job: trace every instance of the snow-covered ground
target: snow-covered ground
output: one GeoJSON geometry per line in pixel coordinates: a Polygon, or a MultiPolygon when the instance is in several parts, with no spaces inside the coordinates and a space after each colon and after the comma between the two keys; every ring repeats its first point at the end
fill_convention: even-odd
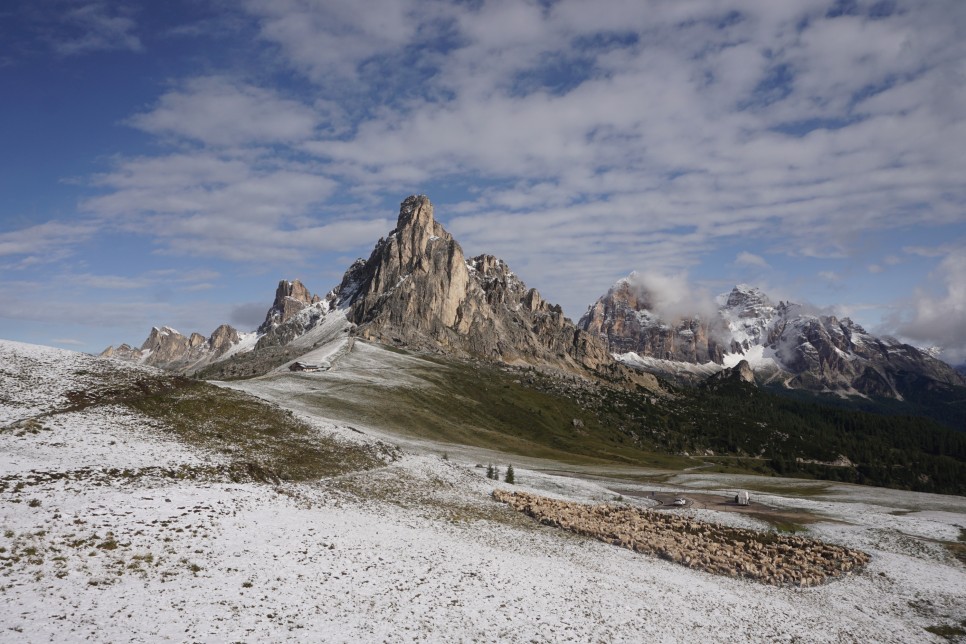
{"type": "MultiPolygon", "coordinates": [[[[813,589],[780,588],[706,574],[537,524],[489,498],[494,485],[472,461],[419,449],[384,467],[312,483],[275,485],[153,476],[113,477],[109,470],[161,463],[190,465],[213,457],[168,439],[160,423],[116,407],[31,418],[63,407],[67,394],[99,367],[94,357],[0,341],[0,642],[80,641],[369,641],[888,642],[941,641],[925,627],[956,624],[966,616],[966,568],[949,555],[939,540],[954,540],[966,525],[966,499],[874,490],[851,497],[846,486],[819,497],[772,494],[768,500],[824,515],[828,520],[809,526],[812,536],[867,550],[873,559],[864,572],[813,589]]],[[[615,499],[606,482],[539,472],[517,465],[518,488],[584,502],[615,499]]],[[[368,439],[376,430],[350,431],[315,410],[312,425],[347,438],[368,439]]],[[[703,489],[715,488],[713,475],[696,475],[681,484],[703,489]]],[[[720,489],[745,482],[722,478],[720,489]]],[[[293,411],[308,418],[312,411],[302,406],[293,411]]],[[[701,518],[714,519],[718,513],[703,509],[701,518]]]]}

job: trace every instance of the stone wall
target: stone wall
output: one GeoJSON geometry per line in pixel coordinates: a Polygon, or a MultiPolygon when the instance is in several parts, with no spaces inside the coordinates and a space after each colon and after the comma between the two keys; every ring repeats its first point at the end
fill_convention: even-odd
{"type": "Polygon", "coordinates": [[[552,499],[531,494],[498,489],[493,492],[493,498],[545,524],[562,528],[639,552],[658,556],[690,568],[732,577],[742,577],[773,585],[813,586],[856,570],[870,561],[866,553],[805,538],[722,526],[662,512],[655,512],[622,505],[589,505],[552,499]]]}

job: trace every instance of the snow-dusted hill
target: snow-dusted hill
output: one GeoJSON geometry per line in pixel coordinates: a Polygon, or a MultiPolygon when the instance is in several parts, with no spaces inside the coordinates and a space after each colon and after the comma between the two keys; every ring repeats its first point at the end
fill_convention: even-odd
{"type": "MultiPolygon", "coordinates": [[[[244,416],[233,419],[234,437],[216,424],[221,395],[206,388],[168,391],[165,405],[177,413],[159,413],[132,393],[146,388],[157,397],[159,371],[54,349],[0,341],[0,640],[14,642],[83,641],[626,641],[930,641],[926,627],[955,624],[966,611],[966,571],[941,544],[956,540],[966,525],[966,499],[831,485],[797,498],[795,482],[786,482],[784,494],[758,493],[754,500],[820,519],[806,528],[811,535],[872,553],[872,563],[860,574],[811,589],[779,588],[712,575],[539,525],[490,499],[494,486],[473,463],[494,453],[455,452],[446,460],[429,442],[401,457],[297,482],[225,475],[238,459],[268,458],[248,437],[244,416]],[[191,397],[207,396],[210,428],[201,440],[181,423],[191,397]]],[[[535,467],[564,468],[563,464],[520,459],[517,464],[517,488],[590,503],[617,498],[647,506],[649,491],[750,487],[770,481],[681,473],[667,487],[543,474],[535,467]]],[[[320,444],[335,440],[345,458],[380,444],[365,424],[349,428],[302,398],[292,411],[300,429],[320,444]]],[[[281,371],[248,383],[249,391],[269,397],[289,379],[308,387],[310,378],[281,371]]],[[[694,517],[768,529],[758,517],[691,508],[694,517]]],[[[280,423],[289,414],[266,407],[280,423]]],[[[231,397],[230,409],[250,403],[231,397]]]]}

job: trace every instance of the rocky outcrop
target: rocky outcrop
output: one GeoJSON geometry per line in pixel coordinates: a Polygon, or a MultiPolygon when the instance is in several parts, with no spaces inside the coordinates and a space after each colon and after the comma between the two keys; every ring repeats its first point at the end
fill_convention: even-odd
{"type": "Polygon", "coordinates": [[[742,577],[770,585],[807,587],[818,585],[832,578],[850,574],[868,563],[870,557],[864,552],[800,537],[757,532],[752,530],[726,527],[689,518],[625,506],[607,505],[592,506],[497,488],[493,493],[494,498],[544,524],[561,528],[642,553],[654,555],[690,568],[731,577],[742,577]]]}
{"type": "Polygon", "coordinates": [[[110,358],[123,361],[136,362],[140,361],[142,355],[140,350],[132,347],[126,343],[122,343],[116,347],[112,345],[108,347],[98,355],[99,357],[110,358]]]}
{"type": "Polygon", "coordinates": [[[308,306],[320,302],[319,296],[311,294],[309,290],[297,279],[291,281],[283,280],[279,282],[272,307],[267,312],[265,321],[260,325],[257,331],[261,334],[267,333],[278,326],[287,322],[308,306]]]}
{"type": "Polygon", "coordinates": [[[606,340],[609,349],[628,363],[639,366],[650,364],[664,376],[676,377],[666,361],[690,364],[720,364],[755,355],[753,367],[764,378],[776,378],[793,388],[902,399],[911,374],[946,386],[962,386],[966,383],[953,369],[928,353],[892,339],[872,336],[850,319],[818,314],[799,305],[787,302],[774,303],[759,289],[746,285],[738,285],[718,299],[719,308],[716,317],[706,320],[693,316],[664,321],[655,311],[651,294],[636,284],[633,276],[620,281],[593,305],[578,323],[579,327],[606,340]]]}
{"type": "Polygon", "coordinates": [[[219,357],[229,351],[232,347],[240,342],[240,337],[236,329],[227,324],[223,324],[216,328],[207,341],[210,350],[214,356],[219,357]]]}
{"type": "Polygon", "coordinates": [[[704,384],[708,388],[714,390],[720,389],[730,383],[750,385],[754,387],[757,387],[754,371],[746,360],[741,360],[733,367],[724,369],[708,377],[704,384]]]}
{"type": "Polygon", "coordinates": [[[585,313],[578,323],[578,327],[605,340],[610,352],[620,354],[631,352],[641,355],[660,359],[696,363],[721,362],[723,351],[713,333],[709,322],[697,316],[664,321],[657,316],[651,294],[635,283],[633,276],[619,281],[585,313]]]}
{"type": "Polygon", "coordinates": [[[135,349],[126,344],[107,348],[99,355],[102,357],[146,364],[174,371],[188,371],[215,361],[229,352],[241,342],[241,337],[235,328],[225,324],[215,329],[207,339],[196,331],[187,336],[170,327],[154,327],[139,349],[135,349]]]}
{"type": "Polygon", "coordinates": [[[426,196],[410,196],[401,205],[396,228],[377,243],[368,259],[352,265],[338,288],[334,290],[337,306],[346,308],[348,319],[357,325],[358,336],[375,341],[511,363],[524,363],[595,372],[619,369],[601,340],[575,327],[558,306],[547,303],[535,289],[529,289],[502,260],[485,254],[468,260],[457,241],[435,219],[432,205],[426,196]]]}

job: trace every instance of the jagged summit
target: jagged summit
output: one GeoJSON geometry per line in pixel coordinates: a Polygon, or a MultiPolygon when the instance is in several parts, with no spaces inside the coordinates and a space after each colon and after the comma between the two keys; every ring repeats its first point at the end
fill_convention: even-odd
{"type": "MultiPolygon", "coordinates": [[[[316,341],[314,329],[336,329],[375,342],[452,355],[553,368],[579,373],[619,375],[646,386],[657,387],[655,379],[632,372],[615,361],[600,338],[577,328],[558,306],[546,302],[535,289],[528,288],[501,259],[488,255],[466,258],[460,245],[435,218],[432,202],[424,195],[412,195],[401,203],[395,228],[376,243],[368,259],[359,259],[348,268],[341,282],[323,298],[312,294],[300,280],[281,280],[265,319],[246,346],[252,349],[252,364],[262,365],[243,372],[252,375],[281,357],[311,349],[316,341]]],[[[185,356],[204,339],[200,335],[165,353],[166,360],[155,364],[177,369],[190,362],[185,356]]],[[[143,352],[136,359],[145,360],[143,352]]]]}
{"type": "Polygon", "coordinates": [[[609,291],[590,307],[578,323],[578,327],[604,340],[613,354],[631,353],[663,360],[679,361],[700,364],[708,362],[720,363],[725,349],[713,333],[710,323],[696,315],[664,320],[656,310],[652,294],[641,287],[634,273],[627,277],[617,281],[609,291]]]}
{"type": "Polygon", "coordinates": [[[446,233],[434,218],[434,209],[427,195],[410,195],[400,205],[396,228],[391,232],[398,232],[410,228],[417,230],[427,231],[433,234],[446,233]]]}
{"type": "Polygon", "coordinates": [[[528,289],[499,258],[483,255],[467,260],[458,242],[435,220],[432,203],[425,195],[413,195],[402,201],[396,228],[376,244],[368,260],[352,265],[337,290],[339,307],[346,307],[348,320],[358,325],[357,335],[371,340],[510,362],[522,362],[574,369],[597,370],[614,364],[602,341],[576,328],[559,307],[547,304],[535,289],[528,289]]]}
{"type": "Polygon", "coordinates": [[[801,305],[782,301],[776,305],[761,289],[742,283],[715,299],[719,305],[718,316],[705,322],[696,317],[662,319],[639,289],[635,289],[633,275],[621,280],[593,305],[578,323],[579,327],[606,339],[610,351],[632,364],[657,363],[640,358],[695,364],[717,363],[723,367],[747,360],[750,367],[791,387],[902,399],[903,385],[911,374],[945,385],[963,385],[963,379],[950,367],[927,353],[893,339],[875,337],[850,319],[821,314],[801,305]]]}
{"type": "Polygon", "coordinates": [[[292,281],[284,280],[280,281],[276,290],[275,298],[272,306],[267,313],[265,321],[259,327],[257,331],[261,334],[267,333],[274,328],[287,322],[299,312],[307,306],[320,302],[321,298],[317,295],[312,295],[302,282],[297,279],[292,281]]]}
{"type": "MultiPolygon", "coordinates": [[[[754,316],[760,316],[762,311],[767,308],[773,308],[774,304],[763,291],[756,287],[750,286],[746,284],[737,284],[724,300],[724,306],[734,311],[739,315],[747,317],[754,316]]],[[[719,301],[723,298],[719,297],[719,301]]]]}
{"type": "MultiPolygon", "coordinates": [[[[194,331],[188,337],[169,326],[154,327],[138,350],[124,343],[116,347],[110,345],[99,356],[141,363],[179,371],[187,371],[217,360],[242,346],[243,338],[231,325],[223,324],[216,328],[208,338],[194,331]]],[[[255,334],[249,334],[248,339],[252,339],[255,334]]]]}

